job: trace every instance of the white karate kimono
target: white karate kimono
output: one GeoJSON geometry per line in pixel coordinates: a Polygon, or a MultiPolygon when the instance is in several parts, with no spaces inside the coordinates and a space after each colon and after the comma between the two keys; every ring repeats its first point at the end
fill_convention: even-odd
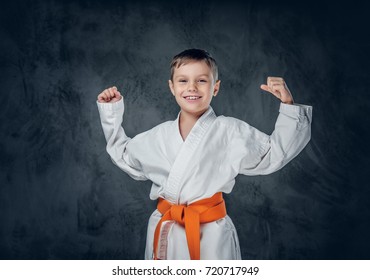
{"type": "MultiPolygon", "coordinates": [[[[196,201],[213,196],[217,192],[231,193],[235,182],[235,178],[238,174],[253,175],[269,174],[280,169],[298,154],[310,140],[311,134],[312,107],[300,104],[290,105],[281,103],[278,117],[275,125],[275,129],[271,136],[265,134],[245,122],[235,118],[216,115],[211,107],[200,117],[185,140],[181,137],[178,124],[180,112],[175,120],[162,123],[149,130],[139,134],[132,138],[127,137],[121,125],[123,120],[124,106],[123,97],[116,103],[97,103],[99,111],[103,130],[107,143],[106,149],[115,165],[137,180],[149,180],[153,182],[150,194],[150,199],[155,200],[161,197],[174,204],[190,204],[196,201]]],[[[219,220],[200,225],[201,233],[200,255],[202,259],[241,259],[238,237],[234,226],[230,218],[227,216],[219,220]]],[[[190,259],[184,227],[173,221],[167,221],[162,223],[158,256],[162,259],[190,259]]],[[[154,232],[161,215],[159,211],[155,210],[149,219],[145,254],[145,259],[152,259],[154,232]]]]}

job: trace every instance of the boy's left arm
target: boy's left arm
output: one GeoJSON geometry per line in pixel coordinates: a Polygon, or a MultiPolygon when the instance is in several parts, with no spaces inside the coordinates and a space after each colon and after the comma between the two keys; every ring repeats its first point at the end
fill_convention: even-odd
{"type": "Polygon", "coordinates": [[[283,79],[270,77],[269,76],[267,86],[262,84],[261,88],[270,92],[282,101],[280,105],[279,113],[273,133],[269,136],[252,127],[249,127],[249,141],[255,143],[256,147],[256,152],[250,153],[250,149],[241,160],[239,173],[247,175],[260,175],[272,173],[280,169],[300,153],[310,140],[311,136],[312,110],[312,106],[295,103],[293,103],[293,98],[283,79]]]}

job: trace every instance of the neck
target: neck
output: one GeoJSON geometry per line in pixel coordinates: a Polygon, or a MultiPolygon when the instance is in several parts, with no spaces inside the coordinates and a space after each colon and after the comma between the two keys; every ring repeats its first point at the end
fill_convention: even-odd
{"type": "Polygon", "coordinates": [[[197,113],[198,114],[191,113],[181,110],[179,121],[179,127],[180,133],[184,141],[190,132],[197,121],[205,111],[197,113]]]}
{"type": "Polygon", "coordinates": [[[180,121],[183,122],[196,122],[201,116],[205,112],[202,112],[194,114],[181,110],[180,117],[180,121]]]}

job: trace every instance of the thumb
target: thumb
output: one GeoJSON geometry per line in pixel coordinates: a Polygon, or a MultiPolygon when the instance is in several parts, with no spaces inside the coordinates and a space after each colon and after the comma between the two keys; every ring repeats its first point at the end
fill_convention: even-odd
{"type": "Polygon", "coordinates": [[[121,97],[121,96],[120,92],[116,91],[114,93],[114,98],[120,99],[121,97]]]}
{"type": "Polygon", "coordinates": [[[271,90],[267,85],[263,84],[259,87],[262,88],[260,89],[271,92],[271,90]]]}
{"type": "Polygon", "coordinates": [[[117,100],[120,100],[121,98],[121,94],[118,90],[117,87],[113,87],[113,91],[114,95],[115,96],[111,97],[117,100]]]}

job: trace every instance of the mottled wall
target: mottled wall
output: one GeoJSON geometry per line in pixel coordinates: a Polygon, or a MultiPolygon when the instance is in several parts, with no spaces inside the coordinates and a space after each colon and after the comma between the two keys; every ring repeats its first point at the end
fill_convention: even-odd
{"type": "Polygon", "coordinates": [[[148,199],[151,182],[136,182],[112,164],[105,150],[105,143],[95,102],[97,94],[108,86],[116,85],[125,96],[126,110],[123,124],[130,137],[166,120],[174,119],[179,110],[167,87],[170,58],[184,49],[194,47],[207,49],[214,55],[220,66],[221,91],[212,104],[216,113],[240,118],[268,134],[272,133],[280,102],[270,94],[262,92],[258,87],[269,76],[284,76],[297,103],[313,105],[312,140],[300,155],[279,172],[266,176],[239,176],[233,193],[226,196],[229,214],[237,227],[244,259],[370,259],[370,207],[368,134],[369,88],[369,65],[366,58],[370,41],[365,7],[321,5],[272,5],[243,1],[198,1],[169,1],[9,1],[0,5],[0,91],[1,95],[0,124],[0,259],[143,259],[147,220],[156,204],[148,199]]]}

